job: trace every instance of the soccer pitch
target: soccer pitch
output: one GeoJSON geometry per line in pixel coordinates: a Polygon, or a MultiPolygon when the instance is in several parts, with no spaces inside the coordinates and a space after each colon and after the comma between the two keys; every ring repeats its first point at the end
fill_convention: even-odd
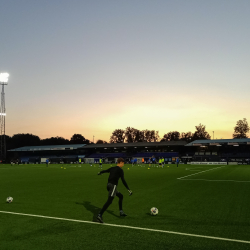
{"type": "MultiPolygon", "coordinates": [[[[95,223],[95,217],[106,201],[108,193],[106,189],[108,174],[98,175],[98,164],[91,166],[87,164],[53,165],[31,165],[0,165],[0,249],[6,250],[39,249],[43,250],[74,249],[184,249],[250,249],[250,226],[250,166],[212,166],[190,165],[167,165],[163,168],[154,168],[126,165],[123,168],[125,175],[125,179],[133,192],[133,196],[129,196],[120,179],[118,189],[124,196],[123,211],[129,215],[125,218],[119,217],[118,198],[115,199],[103,216],[105,224],[95,223]],[[150,216],[150,208],[156,206],[160,213],[156,216],[150,216]],[[12,204],[5,203],[7,196],[11,196],[15,199],[12,204]]],[[[112,167],[104,164],[103,169],[112,167]]]]}

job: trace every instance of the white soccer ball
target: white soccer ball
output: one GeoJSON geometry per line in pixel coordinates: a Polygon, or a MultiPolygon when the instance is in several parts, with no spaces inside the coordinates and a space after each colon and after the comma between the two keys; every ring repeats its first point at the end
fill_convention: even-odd
{"type": "Polygon", "coordinates": [[[155,215],[154,216],[158,214],[158,209],[156,207],[152,207],[150,210],[151,215],[155,215]]]}
{"type": "Polygon", "coordinates": [[[11,197],[7,197],[6,201],[7,203],[11,203],[13,200],[13,198],[11,197]]]}

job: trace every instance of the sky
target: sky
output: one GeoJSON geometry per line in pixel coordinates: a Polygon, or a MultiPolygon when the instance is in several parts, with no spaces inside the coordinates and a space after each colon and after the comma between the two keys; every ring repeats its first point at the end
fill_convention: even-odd
{"type": "Polygon", "coordinates": [[[0,0],[0,72],[9,72],[9,84],[5,88],[6,112],[6,134],[10,136],[19,133],[30,133],[38,135],[41,139],[58,136],[70,139],[73,134],[78,133],[90,140],[108,140],[115,129],[124,129],[130,126],[141,130],[146,129],[159,131],[160,137],[171,131],[194,132],[197,125],[202,123],[213,138],[231,139],[237,121],[246,117],[249,123],[250,91],[250,49],[250,0],[212,0],[208,1],[194,0],[126,0],[45,0],[41,1],[27,0],[0,0]]]}

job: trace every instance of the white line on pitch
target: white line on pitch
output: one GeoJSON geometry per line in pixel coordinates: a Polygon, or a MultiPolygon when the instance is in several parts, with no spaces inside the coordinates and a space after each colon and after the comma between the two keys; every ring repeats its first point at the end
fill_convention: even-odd
{"type": "Polygon", "coordinates": [[[189,169],[186,171],[201,171],[201,169],[189,169]]]}
{"type": "Polygon", "coordinates": [[[180,179],[179,180],[187,177],[195,175],[209,171],[216,169],[218,169],[226,166],[222,166],[222,167],[213,168],[208,170],[203,171],[193,174],[182,177],[176,179],[180,179]]]}
{"type": "Polygon", "coordinates": [[[87,223],[97,225],[103,226],[101,225],[108,226],[124,228],[128,228],[131,229],[140,230],[156,232],[172,234],[195,237],[211,239],[218,240],[234,242],[250,244],[250,241],[248,241],[233,239],[217,237],[201,235],[192,234],[176,232],[172,231],[161,230],[155,229],[145,228],[135,227],[123,225],[112,224],[108,224],[106,223],[102,224],[95,222],[79,220],[63,218],[53,217],[39,215],[27,214],[19,213],[4,211],[0,211],[0,213],[12,214],[19,215],[34,217],[44,218],[51,219],[67,221],[83,223],[87,223]]]}
{"type": "Polygon", "coordinates": [[[249,182],[250,182],[250,181],[244,181],[230,180],[216,180],[202,179],[180,179],[186,181],[190,180],[195,181],[207,181],[222,182],[247,182],[245,183],[249,182]]]}
{"type": "Polygon", "coordinates": [[[186,168],[186,170],[193,171],[191,170],[200,171],[203,169],[201,168],[186,168]]]}

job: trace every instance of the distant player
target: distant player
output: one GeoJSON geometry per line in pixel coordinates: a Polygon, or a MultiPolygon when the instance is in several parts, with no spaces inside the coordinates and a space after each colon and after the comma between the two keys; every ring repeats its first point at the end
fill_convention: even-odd
{"type": "Polygon", "coordinates": [[[134,165],[138,164],[137,163],[137,158],[134,158],[134,165]]]}
{"type": "Polygon", "coordinates": [[[179,158],[176,158],[176,163],[178,168],[179,162],[179,158]]]}
{"type": "Polygon", "coordinates": [[[142,167],[145,163],[145,161],[143,157],[141,161],[142,161],[142,167]]]}
{"type": "Polygon", "coordinates": [[[162,160],[163,159],[159,158],[159,167],[162,167],[162,160]]]}
{"type": "Polygon", "coordinates": [[[102,158],[100,158],[99,161],[99,168],[103,169],[102,168],[102,158]]]}
{"type": "Polygon", "coordinates": [[[162,165],[162,169],[164,167],[165,161],[163,157],[162,158],[162,163],[161,161],[162,165]]]}
{"type": "Polygon", "coordinates": [[[131,159],[131,162],[133,168],[134,160],[135,159],[131,159]]]}
{"type": "Polygon", "coordinates": [[[151,167],[151,163],[152,161],[151,156],[148,161],[149,165],[149,169],[151,167]]]}
{"type": "Polygon", "coordinates": [[[154,156],[152,156],[152,162],[154,168],[155,166],[156,160],[154,156]]]}
{"type": "Polygon", "coordinates": [[[79,158],[79,164],[81,164],[81,158],[79,158]]]}
{"type": "Polygon", "coordinates": [[[119,204],[120,216],[126,216],[128,215],[124,213],[122,208],[123,196],[117,189],[118,182],[120,178],[127,189],[129,193],[129,195],[132,195],[132,191],[129,188],[124,178],[124,173],[122,169],[124,165],[124,159],[122,158],[118,158],[116,167],[112,167],[106,170],[104,170],[98,173],[98,175],[100,175],[104,173],[110,173],[108,180],[107,189],[109,193],[107,202],[104,205],[97,217],[97,221],[103,224],[103,220],[102,216],[106,209],[111,205],[114,198],[116,195],[119,199],[119,204]]]}
{"type": "Polygon", "coordinates": [[[49,160],[49,159],[46,159],[46,165],[48,168],[49,160]]]}

